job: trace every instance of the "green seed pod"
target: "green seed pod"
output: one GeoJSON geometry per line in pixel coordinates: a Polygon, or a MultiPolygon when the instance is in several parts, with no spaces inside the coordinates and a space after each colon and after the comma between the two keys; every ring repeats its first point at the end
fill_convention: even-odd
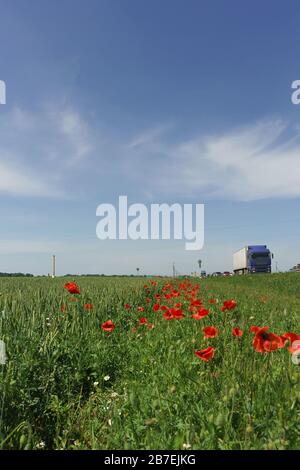
{"type": "Polygon", "coordinates": [[[220,413],[219,413],[215,421],[215,425],[220,428],[224,426],[225,422],[225,419],[224,414],[220,413]]]}
{"type": "Polygon", "coordinates": [[[20,449],[23,449],[24,445],[26,441],[26,436],[23,434],[22,434],[19,441],[19,445],[20,449]]]}

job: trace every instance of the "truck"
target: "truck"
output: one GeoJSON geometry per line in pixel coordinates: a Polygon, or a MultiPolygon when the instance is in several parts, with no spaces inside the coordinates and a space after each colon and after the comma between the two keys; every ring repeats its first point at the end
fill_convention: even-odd
{"type": "Polygon", "coordinates": [[[273,255],[267,247],[266,245],[249,245],[237,251],[233,255],[233,270],[235,274],[246,274],[267,273],[271,273],[271,264],[273,255]]]}

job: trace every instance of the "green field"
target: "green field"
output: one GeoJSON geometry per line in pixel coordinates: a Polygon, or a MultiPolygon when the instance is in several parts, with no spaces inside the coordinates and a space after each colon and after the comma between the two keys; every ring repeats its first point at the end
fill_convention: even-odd
{"type": "MultiPolygon", "coordinates": [[[[254,334],[248,330],[251,325],[267,326],[278,336],[290,331],[300,334],[300,274],[287,274],[212,278],[189,281],[200,286],[197,296],[211,313],[198,321],[190,317],[189,300],[185,298],[186,291],[179,290],[180,295],[172,300],[161,297],[161,305],[182,302],[183,319],[166,321],[162,311],[154,311],[155,295],[162,292],[162,287],[173,280],[159,279],[157,285],[151,285],[151,279],[82,277],[75,279],[82,291],[77,300],[64,288],[65,278],[0,279],[0,339],[6,343],[7,362],[0,367],[0,448],[5,449],[300,449],[300,367],[293,363],[287,346],[269,353],[257,353],[252,346],[254,334]],[[202,362],[194,353],[209,346],[215,347],[215,355],[210,362],[202,362]],[[220,335],[210,339],[204,338],[202,328],[215,325],[220,335]],[[221,312],[222,301],[234,298],[237,302],[236,309],[221,312]],[[117,327],[110,333],[101,330],[101,324],[110,318],[117,327]],[[244,333],[241,338],[232,336],[232,327],[239,327],[244,333]],[[85,303],[93,304],[92,310],[84,310],[85,303]],[[139,325],[140,317],[145,317],[148,323],[139,325]],[[209,304],[209,298],[215,299],[217,303],[209,304]],[[130,304],[130,309],[123,308],[126,303],[130,304]]],[[[181,280],[176,280],[172,290],[177,289],[181,280]]]]}

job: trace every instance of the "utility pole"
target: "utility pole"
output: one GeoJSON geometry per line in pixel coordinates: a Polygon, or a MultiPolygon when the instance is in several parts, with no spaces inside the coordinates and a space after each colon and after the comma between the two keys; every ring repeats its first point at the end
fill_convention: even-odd
{"type": "Polygon", "coordinates": [[[56,257],[54,254],[52,257],[52,278],[55,278],[56,274],[56,257]]]}
{"type": "Polygon", "coordinates": [[[173,261],[173,276],[175,279],[176,275],[175,264],[173,261]]]}

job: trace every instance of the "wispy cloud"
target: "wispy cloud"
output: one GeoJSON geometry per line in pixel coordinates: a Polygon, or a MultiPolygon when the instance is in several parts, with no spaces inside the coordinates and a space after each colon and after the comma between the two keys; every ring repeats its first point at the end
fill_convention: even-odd
{"type": "MultiPolygon", "coordinates": [[[[138,147],[139,158],[134,161],[145,162],[147,180],[151,182],[152,188],[171,195],[198,196],[217,199],[223,198],[246,201],[268,198],[283,198],[300,196],[300,133],[296,128],[279,119],[267,119],[221,134],[216,134],[196,136],[186,141],[181,141],[171,144],[167,143],[161,135],[155,135],[152,141],[147,140],[138,147]],[[155,146],[157,160],[153,166],[153,158],[149,163],[145,161],[155,146]]],[[[141,166],[138,170],[142,176],[141,166]]]]}
{"type": "Polygon", "coordinates": [[[64,174],[71,169],[80,169],[90,154],[93,148],[93,142],[92,131],[77,111],[69,108],[48,106],[35,111],[30,111],[16,107],[11,110],[0,115],[0,192],[12,195],[58,197],[65,197],[64,184],[64,174]]]}
{"type": "Polygon", "coordinates": [[[134,137],[132,141],[129,143],[128,147],[131,148],[137,148],[141,146],[148,145],[152,146],[156,144],[156,142],[160,142],[161,137],[162,137],[174,126],[170,124],[161,124],[154,126],[154,127],[143,132],[134,137]]]}
{"type": "Polygon", "coordinates": [[[28,171],[26,168],[15,167],[8,163],[0,162],[0,191],[17,196],[32,196],[63,197],[63,193],[61,190],[50,185],[37,173],[32,170],[28,171]]]}
{"type": "Polygon", "coordinates": [[[300,132],[298,128],[280,119],[266,119],[222,133],[204,135],[200,133],[188,139],[179,138],[174,124],[159,124],[125,141],[120,136],[117,129],[110,129],[104,140],[100,130],[86,122],[78,111],[70,107],[48,106],[34,112],[16,108],[0,115],[0,192],[12,195],[27,196],[65,197],[74,192],[74,186],[87,193],[98,187],[101,180],[101,193],[118,191],[118,186],[122,183],[122,191],[133,191],[148,198],[174,198],[183,197],[207,199],[226,199],[248,201],[266,198],[300,197],[300,132]]]}

